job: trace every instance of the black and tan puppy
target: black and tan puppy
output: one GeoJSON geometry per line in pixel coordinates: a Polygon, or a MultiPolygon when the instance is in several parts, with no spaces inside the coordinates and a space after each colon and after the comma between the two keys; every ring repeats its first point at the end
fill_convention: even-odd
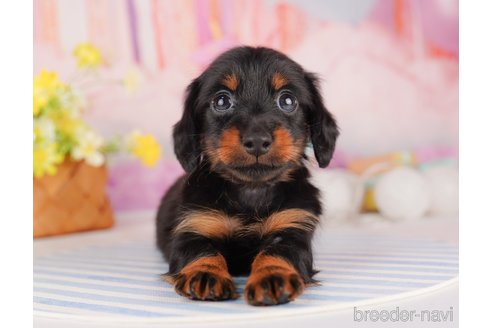
{"type": "Polygon", "coordinates": [[[177,157],[187,173],[174,184],[163,198],[157,217],[157,243],[170,265],[166,277],[180,295],[197,300],[224,300],[238,297],[231,275],[249,275],[244,297],[251,305],[271,305],[289,302],[301,294],[306,285],[314,282],[314,274],[311,241],[321,210],[317,189],[308,181],[309,174],[304,164],[306,145],[311,141],[319,167],[326,167],[331,159],[338,133],[336,122],[324,105],[318,89],[316,78],[283,54],[268,48],[239,47],[228,51],[215,60],[208,69],[189,85],[182,118],[174,127],[174,146],[177,157]]]}

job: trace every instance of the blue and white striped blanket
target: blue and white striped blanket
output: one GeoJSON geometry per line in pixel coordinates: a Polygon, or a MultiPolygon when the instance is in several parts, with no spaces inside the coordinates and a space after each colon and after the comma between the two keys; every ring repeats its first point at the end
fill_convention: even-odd
{"type": "MultiPolygon", "coordinates": [[[[34,260],[34,315],[80,319],[122,321],[134,320],[147,321],[199,321],[216,319],[225,316],[253,317],[317,312],[378,302],[417,294],[444,286],[458,277],[458,251],[455,246],[431,241],[362,235],[337,235],[325,234],[320,248],[315,251],[315,264],[320,273],[315,277],[321,281],[321,286],[311,287],[297,300],[289,304],[275,307],[259,308],[246,305],[243,299],[221,302],[203,302],[191,301],[176,295],[171,286],[161,279],[160,275],[168,269],[152,241],[115,244],[108,246],[90,246],[69,250],[62,250],[49,255],[37,256],[34,260]]],[[[237,287],[242,294],[246,278],[236,278],[237,287]]]]}

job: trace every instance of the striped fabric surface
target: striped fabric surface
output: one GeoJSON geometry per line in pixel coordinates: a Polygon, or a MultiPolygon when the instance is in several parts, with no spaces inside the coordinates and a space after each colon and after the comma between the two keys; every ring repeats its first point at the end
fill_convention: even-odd
{"type": "MultiPolygon", "coordinates": [[[[257,308],[247,305],[242,298],[233,301],[217,302],[203,302],[191,301],[176,295],[172,288],[159,277],[168,269],[152,241],[135,241],[104,246],[87,246],[69,250],[62,250],[48,255],[38,256],[34,258],[34,315],[80,319],[122,321],[134,320],[145,321],[196,321],[217,319],[224,316],[246,317],[271,316],[302,313],[313,313],[378,302],[417,294],[441,287],[455,280],[458,274],[458,249],[453,245],[424,240],[350,234],[324,234],[316,246],[315,263],[319,273],[316,277],[322,285],[308,288],[300,298],[293,302],[282,306],[257,308]]],[[[235,278],[240,294],[244,289],[246,278],[235,278]]]]}

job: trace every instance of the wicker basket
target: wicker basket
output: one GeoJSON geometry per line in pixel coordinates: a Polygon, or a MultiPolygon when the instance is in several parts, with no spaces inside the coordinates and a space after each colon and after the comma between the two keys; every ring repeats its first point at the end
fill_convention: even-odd
{"type": "Polygon", "coordinates": [[[95,167],[88,165],[81,161],[76,162],[68,160],[60,165],[56,175],[39,178],[34,178],[33,184],[34,194],[34,237],[41,237],[110,227],[113,223],[112,210],[106,192],[107,172],[106,167],[95,167]]]}

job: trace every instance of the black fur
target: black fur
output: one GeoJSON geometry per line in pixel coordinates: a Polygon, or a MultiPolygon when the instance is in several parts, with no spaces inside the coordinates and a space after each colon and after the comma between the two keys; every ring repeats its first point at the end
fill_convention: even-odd
{"type": "Polygon", "coordinates": [[[286,128],[293,140],[302,140],[302,148],[311,140],[320,167],[327,167],[332,156],[338,132],[335,120],[325,107],[317,86],[317,78],[281,53],[267,48],[240,47],[228,51],[215,60],[206,71],[193,81],[188,87],[182,119],[175,125],[173,134],[176,156],[187,173],[174,184],[162,199],[157,218],[157,243],[169,264],[169,275],[178,274],[188,263],[202,256],[222,254],[232,275],[248,275],[254,257],[261,251],[286,259],[295,267],[306,283],[313,282],[314,273],[311,246],[312,232],[290,228],[268,236],[242,235],[224,240],[212,239],[193,233],[172,234],[183,213],[190,210],[215,209],[240,219],[244,225],[251,224],[276,212],[293,208],[306,210],[318,216],[322,213],[317,190],[308,180],[310,174],[303,163],[305,156],[297,163],[290,161],[284,165],[275,163],[275,173],[267,181],[260,177],[273,171],[264,165],[255,165],[214,163],[204,148],[206,140],[216,145],[223,132],[230,127],[236,127],[242,135],[252,129],[271,132],[278,127],[286,128]],[[236,90],[231,92],[237,107],[227,113],[219,113],[211,108],[211,103],[217,91],[225,88],[221,82],[227,74],[234,74],[239,82],[236,90]],[[270,82],[274,73],[280,73],[289,83],[281,89],[288,90],[297,97],[299,107],[294,113],[285,113],[279,110],[275,101],[279,91],[274,89],[270,82]],[[231,178],[227,173],[237,169],[250,178],[245,180],[231,178]]]}

